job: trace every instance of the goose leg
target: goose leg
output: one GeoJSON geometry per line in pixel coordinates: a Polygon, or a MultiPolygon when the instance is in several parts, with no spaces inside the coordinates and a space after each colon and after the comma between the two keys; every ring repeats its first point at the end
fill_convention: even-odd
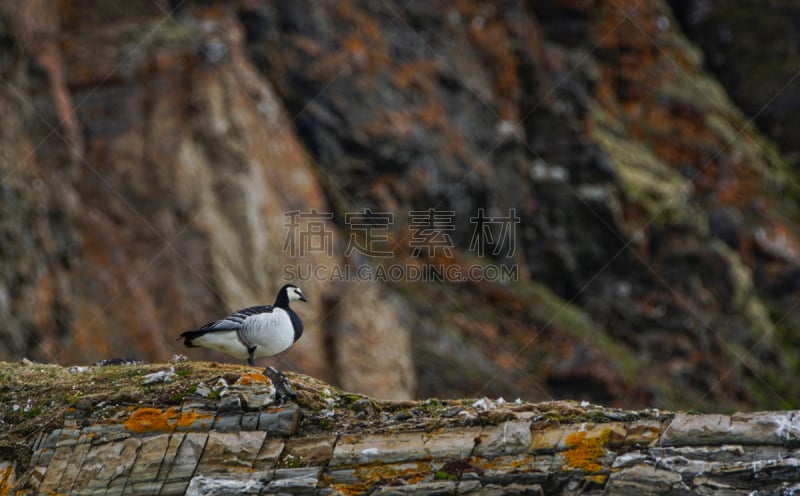
{"type": "Polygon", "coordinates": [[[250,366],[254,366],[254,353],[256,349],[256,346],[251,346],[247,348],[248,354],[248,363],[250,366]]]}

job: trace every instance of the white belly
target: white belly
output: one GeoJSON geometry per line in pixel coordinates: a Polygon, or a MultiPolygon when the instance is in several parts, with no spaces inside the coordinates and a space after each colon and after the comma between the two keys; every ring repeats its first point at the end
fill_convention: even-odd
{"type": "Polygon", "coordinates": [[[240,359],[248,359],[248,354],[247,349],[244,344],[240,341],[235,330],[223,331],[210,332],[193,339],[192,342],[195,345],[223,352],[240,359]]]}
{"type": "Polygon", "coordinates": [[[294,342],[294,330],[289,315],[281,309],[275,309],[273,312],[251,316],[244,321],[241,333],[245,341],[257,347],[254,353],[255,357],[271,356],[279,353],[289,348],[294,342]]]}

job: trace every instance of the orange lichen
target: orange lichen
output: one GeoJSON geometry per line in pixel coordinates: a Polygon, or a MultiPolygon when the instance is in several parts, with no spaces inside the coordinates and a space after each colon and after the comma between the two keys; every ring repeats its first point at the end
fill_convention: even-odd
{"type": "MultiPolygon", "coordinates": [[[[176,426],[180,426],[185,427],[193,424],[199,420],[207,420],[209,423],[213,421],[213,415],[209,414],[201,414],[191,411],[181,413],[177,419],[176,426]]],[[[205,425],[201,425],[202,428],[205,425]]]]}
{"type": "Polygon", "coordinates": [[[605,455],[605,446],[608,442],[611,433],[611,429],[605,429],[597,437],[587,437],[585,430],[567,435],[566,444],[569,448],[564,454],[566,460],[569,467],[593,473],[601,470],[602,466],[597,460],[605,455]]]}
{"type": "Polygon", "coordinates": [[[509,459],[505,457],[490,458],[472,457],[469,460],[470,465],[474,472],[479,473],[490,470],[501,472],[506,472],[510,471],[523,473],[534,470],[535,457],[530,455],[519,455],[514,459],[509,459]]]}
{"type": "Polygon", "coordinates": [[[255,383],[259,383],[270,384],[270,380],[262,374],[258,373],[245,373],[236,381],[235,385],[247,386],[251,385],[255,383]]]}
{"type": "Polygon", "coordinates": [[[355,478],[359,480],[370,487],[380,483],[402,480],[407,484],[415,484],[420,482],[433,471],[430,463],[425,461],[417,461],[414,468],[396,468],[389,465],[380,464],[357,467],[354,474],[355,478]]]}
{"type": "Polygon", "coordinates": [[[140,433],[166,431],[172,431],[177,426],[188,426],[200,419],[207,418],[210,422],[213,417],[209,414],[200,414],[190,411],[181,413],[177,407],[171,407],[163,411],[156,408],[148,408],[146,407],[135,410],[124,424],[125,428],[133,432],[140,433]]]}
{"type": "Polygon", "coordinates": [[[363,494],[378,485],[402,483],[403,485],[420,483],[431,475],[433,471],[430,461],[417,461],[413,467],[400,468],[400,465],[373,464],[355,467],[354,477],[358,482],[343,484],[337,484],[327,480],[331,487],[343,494],[348,495],[363,494]]]}
{"type": "Polygon", "coordinates": [[[13,481],[14,469],[13,464],[0,470],[0,496],[3,496],[10,493],[13,481]]]}
{"type": "Polygon", "coordinates": [[[166,431],[171,430],[168,420],[168,418],[162,410],[155,408],[139,408],[132,413],[128,420],[124,424],[125,428],[131,431],[139,433],[158,431],[166,431]]]}

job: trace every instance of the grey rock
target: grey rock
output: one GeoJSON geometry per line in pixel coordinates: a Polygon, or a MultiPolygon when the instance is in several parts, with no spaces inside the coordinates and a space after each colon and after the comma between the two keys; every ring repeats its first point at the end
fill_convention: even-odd
{"type": "Polygon", "coordinates": [[[284,436],[291,435],[296,430],[299,420],[300,410],[296,407],[290,407],[276,412],[262,412],[259,416],[258,425],[258,429],[266,432],[271,436],[284,436]]]}
{"type": "Polygon", "coordinates": [[[260,431],[238,432],[237,433],[212,431],[209,435],[200,459],[198,469],[202,473],[221,473],[253,468],[257,457],[262,447],[266,434],[260,431]]]}
{"type": "Polygon", "coordinates": [[[241,429],[247,431],[258,430],[259,414],[258,412],[247,412],[242,415],[241,420],[241,429]]]}
{"type": "Polygon", "coordinates": [[[237,394],[229,394],[224,397],[219,403],[217,410],[218,415],[232,415],[239,414],[243,411],[242,398],[237,394]]]}
{"type": "Polygon", "coordinates": [[[270,483],[267,490],[271,492],[287,492],[291,494],[298,494],[313,493],[319,483],[319,478],[321,471],[321,467],[307,467],[309,468],[286,469],[279,469],[275,471],[273,480],[270,483]]]}
{"type": "Polygon", "coordinates": [[[227,412],[217,416],[214,421],[213,430],[220,432],[237,432],[241,430],[242,414],[238,414],[227,412]]]}
{"type": "Polygon", "coordinates": [[[227,496],[232,494],[255,495],[260,494],[267,488],[268,480],[261,477],[259,473],[248,473],[250,474],[224,475],[208,475],[210,476],[199,475],[192,478],[186,490],[186,496],[227,496]]]}
{"type": "Polygon", "coordinates": [[[624,496],[628,495],[635,496],[643,494],[690,494],[690,488],[684,483],[680,474],[675,473],[668,470],[660,469],[648,464],[638,464],[610,475],[606,490],[611,494],[624,496]]]}
{"type": "Polygon", "coordinates": [[[435,482],[427,482],[402,486],[384,486],[373,494],[386,496],[414,494],[436,496],[449,496],[455,493],[456,486],[456,482],[450,481],[439,481],[435,482]]]}
{"type": "Polygon", "coordinates": [[[523,421],[506,421],[495,427],[488,429],[481,433],[482,442],[476,445],[475,450],[476,455],[492,458],[491,457],[521,453],[529,450],[531,442],[531,427],[529,422],[523,421]]]}
{"type": "Polygon", "coordinates": [[[701,415],[679,414],[666,427],[658,445],[664,446],[681,445],[711,445],[734,444],[783,445],[797,441],[800,437],[800,419],[792,412],[759,412],[759,413],[724,415],[701,415]]]}

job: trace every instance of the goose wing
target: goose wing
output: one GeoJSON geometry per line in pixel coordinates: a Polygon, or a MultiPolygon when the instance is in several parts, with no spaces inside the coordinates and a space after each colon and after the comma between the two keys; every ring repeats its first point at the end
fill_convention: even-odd
{"type": "Polygon", "coordinates": [[[269,305],[255,306],[245,308],[232,313],[224,318],[219,320],[210,322],[197,329],[197,331],[203,331],[207,332],[220,331],[238,330],[242,328],[242,324],[244,320],[251,316],[266,313],[272,313],[273,307],[269,305]]]}

